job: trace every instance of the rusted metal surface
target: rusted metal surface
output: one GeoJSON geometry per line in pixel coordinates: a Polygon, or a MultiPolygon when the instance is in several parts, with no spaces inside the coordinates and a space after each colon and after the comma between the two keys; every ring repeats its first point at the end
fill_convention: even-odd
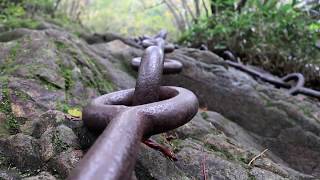
{"type": "Polygon", "coordinates": [[[161,81],[163,70],[164,56],[163,49],[160,48],[162,47],[156,46],[151,46],[146,49],[145,54],[144,54],[142,59],[141,66],[139,69],[138,76],[136,83],[135,91],[133,101],[133,105],[136,105],[145,104],[157,101],[159,97],[159,88],[161,85],[161,81]]]}
{"type": "Polygon", "coordinates": [[[276,78],[272,76],[265,74],[259,72],[246,66],[246,65],[228,60],[226,61],[228,65],[235,68],[247,73],[256,78],[258,78],[264,81],[274,85],[278,88],[284,88],[289,89],[288,93],[292,95],[302,94],[308,96],[320,99],[320,91],[318,91],[308,88],[304,87],[305,81],[304,76],[300,73],[292,73],[287,75],[282,78],[276,78]],[[294,85],[290,84],[289,81],[295,81],[294,85]]]}
{"type": "MultiPolygon", "coordinates": [[[[160,37],[160,39],[165,39],[167,35],[166,32],[167,31],[161,31],[160,33],[153,37],[144,36],[140,37],[137,41],[142,47],[147,48],[157,45],[160,37]]],[[[164,74],[175,74],[181,72],[183,67],[182,63],[178,61],[171,59],[164,58],[164,62],[163,71],[164,74]]],[[[134,68],[132,69],[138,70],[140,66],[142,58],[140,57],[132,59],[131,64],[131,66],[134,68]]],[[[170,53],[174,51],[175,50],[175,46],[172,44],[168,44],[164,43],[164,53],[170,53]]]]}
{"type": "MultiPolygon", "coordinates": [[[[142,48],[147,48],[151,46],[153,46],[157,44],[157,39],[166,39],[167,35],[167,32],[164,30],[162,30],[156,35],[152,37],[148,36],[145,36],[145,35],[134,39],[134,40],[138,45],[144,47],[142,48]]],[[[165,53],[169,53],[173,52],[176,48],[175,45],[166,43],[164,45],[164,51],[165,53]]]]}
{"type": "MultiPolygon", "coordinates": [[[[161,79],[164,67],[164,55],[166,32],[162,30],[159,34],[153,37],[154,43],[147,48],[141,62],[135,89],[124,90],[101,96],[93,100],[83,111],[83,120],[85,125],[92,131],[98,133],[102,133],[72,173],[68,179],[75,180],[86,180],[91,179],[100,180],[122,180],[131,179],[132,172],[134,167],[139,148],[139,143],[153,135],[165,132],[179,127],[190,121],[198,111],[198,101],[195,95],[190,91],[183,88],[168,86],[161,86],[161,79]]],[[[147,141],[154,146],[154,143],[147,141]]]]}
{"type": "MultiPolygon", "coordinates": [[[[168,59],[166,58],[164,62],[163,74],[173,74],[180,73],[182,70],[183,66],[181,62],[172,59],[168,59]]],[[[138,70],[141,62],[141,58],[139,56],[138,58],[134,58],[131,62],[133,69],[138,70]]]]}

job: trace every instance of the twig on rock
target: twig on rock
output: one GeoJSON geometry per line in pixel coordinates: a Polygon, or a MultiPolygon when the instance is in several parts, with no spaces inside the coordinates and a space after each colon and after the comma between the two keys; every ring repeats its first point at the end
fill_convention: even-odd
{"type": "Polygon", "coordinates": [[[249,161],[248,166],[252,166],[251,165],[255,160],[264,155],[265,152],[269,150],[267,149],[266,149],[259,154],[252,158],[250,162],[249,161]]]}
{"type": "MultiPolygon", "coordinates": [[[[204,153],[202,163],[202,172],[203,180],[207,180],[207,176],[206,161],[206,156],[204,153]]],[[[204,150],[202,149],[203,154],[204,152],[204,150]]]]}
{"type": "Polygon", "coordinates": [[[171,150],[171,149],[168,148],[162,145],[161,145],[150,139],[145,139],[147,140],[143,140],[143,143],[149,147],[156,150],[161,152],[164,156],[169,158],[169,159],[173,161],[177,161],[178,160],[175,155],[171,150]]]}

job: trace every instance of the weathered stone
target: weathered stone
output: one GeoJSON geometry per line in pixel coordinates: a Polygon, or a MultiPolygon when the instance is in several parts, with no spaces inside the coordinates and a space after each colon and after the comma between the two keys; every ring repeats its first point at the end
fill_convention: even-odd
{"type": "Polygon", "coordinates": [[[65,87],[65,82],[64,78],[59,75],[57,71],[53,69],[43,68],[38,68],[35,73],[35,75],[39,77],[42,80],[48,83],[50,83],[62,89],[66,88],[65,87]]]}
{"type": "Polygon", "coordinates": [[[129,46],[125,44],[120,41],[116,40],[106,44],[96,44],[91,46],[93,51],[100,55],[101,57],[105,58],[109,61],[108,62],[112,63],[112,66],[117,67],[113,70],[118,74],[114,77],[114,81],[119,88],[124,89],[131,88],[135,86],[135,79],[134,77],[137,73],[133,70],[129,64],[129,63],[133,57],[137,57],[142,56],[142,51],[138,49],[132,48],[129,46]]]}
{"type": "Polygon", "coordinates": [[[5,30],[2,30],[3,26],[1,24],[0,26],[0,42],[7,42],[19,39],[21,38],[25,35],[29,33],[30,32],[26,29],[19,29],[11,31],[3,32],[5,30]]]}
{"type": "Polygon", "coordinates": [[[179,167],[190,176],[196,177],[198,179],[202,178],[203,174],[202,173],[204,169],[210,179],[219,179],[223,178],[230,179],[248,179],[247,173],[245,168],[241,167],[241,165],[236,163],[229,162],[228,160],[222,158],[215,154],[214,150],[207,149],[202,145],[197,143],[190,139],[189,141],[184,141],[181,149],[178,154],[178,158],[181,160],[177,162],[178,167],[179,167]]]}
{"type": "Polygon", "coordinates": [[[53,128],[49,129],[43,133],[39,141],[40,145],[40,153],[42,160],[46,162],[50,160],[53,156],[57,155],[61,152],[71,148],[79,149],[80,147],[77,136],[74,133],[71,129],[64,125],[61,125],[56,128],[53,128]]]}
{"type": "Polygon", "coordinates": [[[5,114],[0,112],[0,137],[3,136],[9,135],[8,134],[8,132],[6,126],[6,116],[5,114]]]}
{"type": "Polygon", "coordinates": [[[250,171],[250,175],[249,176],[251,179],[262,180],[270,179],[275,180],[284,180],[289,178],[285,178],[278,175],[262,169],[258,168],[254,168],[250,171]]]}
{"type": "Polygon", "coordinates": [[[176,167],[175,163],[170,160],[163,157],[160,153],[156,151],[146,147],[143,145],[139,154],[138,161],[135,170],[138,180],[155,179],[163,180],[168,179],[183,179],[187,180],[189,179],[186,174],[177,167],[176,167]]]}
{"type": "Polygon", "coordinates": [[[34,130],[32,134],[33,136],[38,138],[46,131],[51,128],[53,128],[57,126],[58,124],[62,123],[65,119],[65,114],[59,111],[51,110],[49,110],[41,115],[33,124],[34,128],[34,130]]]}
{"type": "Polygon", "coordinates": [[[40,148],[40,156],[43,161],[46,162],[52,158],[56,153],[55,150],[55,146],[53,142],[54,134],[54,130],[52,129],[48,129],[48,130],[44,132],[39,140],[40,148]]]}
{"type": "Polygon", "coordinates": [[[3,180],[17,180],[21,179],[18,173],[13,171],[3,170],[0,169],[0,179],[3,180]]]}
{"type": "Polygon", "coordinates": [[[192,137],[196,139],[201,139],[208,134],[215,134],[219,133],[215,126],[211,123],[207,121],[203,118],[203,116],[207,116],[207,112],[203,112],[197,114],[194,119],[193,119],[187,124],[181,127],[176,130],[175,131],[180,139],[184,139],[190,137],[192,137]]]}
{"type": "Polygon", "coordinates": [[[42,172],[40,173],[36,176],[29,177],[27,178],[23,178],[23,180],[56,180],[56,178],[49,173],[47,172],[42,172]]]}
{"type": "Polygon", "coordinates": [[[19,133],[8,138],[5,143],[5,147],[3,147],[3,152],[6,157],[17,167],[22,170],[35,170],[41,167],[41,160],[39,154],[39,145],[36,139],[35,139],[30,136],[19,133]]]}
{"type": "Polygon", "coordinates": [[[59,102],[63,101],[65,97],[62,91],[57,90],[53,92],[46,89],[45,85],[41,85],[38,81],[25,79],[15,78],[10,78],[9,84],[9,88],[14,90],[11,94],[12,105],[13,103],[17,107],[19,107],[21,113],[17,114],[23,117],[30,119],[35,119],[44,112],[49,109],[53,109],[59,102]],[[18,95],[14,92],[18,92],[23,95],[18,95]]]}
{"type": "Polygon", "coordinates": [[[23,125],[20,125],[20,129],[21,133],[28,135],[29,135],[31,136],[34,130],[33,122],[31,121],[25,121],[23,125]]]}
{"type": "Polygon", "coordinates": [[[58,173],[61,177],[66,178],[73,168],[77,165],[79,161],[82,157],[83,156],[83,152],[80,150],[79,150],[70,149],[66,151],[57,156],[49,162],[50,166],[50,169],[54,172],[58,173]]]}
{"type": "Polygon", "coordinates": [[[70,128],[64,125],[59,125],[55,130],[55,135],[57,140],[54,141],[60,141],[61,144],[64,144],[64,146],[75,148],[75,149],[80,148],[77,136],[75,134],[70,128]]]}

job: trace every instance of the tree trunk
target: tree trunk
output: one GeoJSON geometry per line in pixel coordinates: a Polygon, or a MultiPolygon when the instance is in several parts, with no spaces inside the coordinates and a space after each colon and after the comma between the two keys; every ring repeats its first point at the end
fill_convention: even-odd
{"type": "Polygon", "coordinates": [[[197,19],[196,18],[194,14],[188,5],[186,1],[187,0],[182,0],[182,3],[185,10],[189,13],[193,20],[197,19]]]}
{"type": "Polygon", "coordinates": [[[240,0],[240,1],[237,5],[236,11],[237,10],[240,14],[242,9],[244,6],[245,8],[245,6],[247,2],[247,0],[240,0]]]}
{"type": "Polygon", "coordinates": [[[217,12],[216,7],[214,0],[210,0],[210,5],[211,13],[212,15],[216,15],[217,12]]]}
{"type": "Polygon", "coordinates": [[[179,30],[182,32],[185,30],[185,25],[179,14],[177,12],[173,3],[169,0],[164,0],[164,1],[168,8],[171,13],[173,14],[174,18],[179,30]]]}
{"type": "Polygon", "coordinates": [[[206,13],[206,17],[209,17],[209,11],[205,2],[205,0],[202,0],[202,3],[206,13]]]}
{"type": "Polygon", "coordinates": [[[53,19],[55,16],[55,14],[58,9],[59,6],[61,2],[61,0],[56,0],[53,10],[51,16],[53,19]]]}
{"type": "Polygon", "coordinates": [[[199,18],[201,14],[200,9],[200,1],[198,0],[194,0],[196,13],[196,18],[199,18]]]}
{"type": "Polygon", "coordinates": [[[183,7],[185,10],[186,23],[187,23],[189,29],[191,26],[191,22],[196,22],[197,20],[197,19],[192,11],[188,5],[186,1],[187,0],[182,0],[182,3],[183,7]],[[192,20],[189,20],[189,19],[190,15],[192,20]]]}

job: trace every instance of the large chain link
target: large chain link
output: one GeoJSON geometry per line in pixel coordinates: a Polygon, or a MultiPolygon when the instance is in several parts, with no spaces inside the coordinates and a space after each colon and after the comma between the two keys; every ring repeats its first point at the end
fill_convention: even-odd
{"type": "Polygon", "coordinates": [[[135,89],[124,90],[101,96],[93,100],[83,111],[83,120],[85,125],[93,132],[102,133],[72,173],[68,179],[77,180],[86,180],[90,179],[99,180],[123,180],[130,179],[132,174],[141,140],[146,139],[153,135],[171,130],[183,125],[188,122],[194,117],[198,110],[198,101],[195,95],[189,90],[182,88],[170,86],[161,86],[162,73],[176,73],[181,71],[182,65],[179,61],[165,59],[164,52],[171,52],[175,49],[170,45],[166,45],[165,40],[167,35],[167,31],[162,31],[154,37],[145,37],[141,43],[146,49],[143,57],[132,60],[132,66],[136,67],[140,65],[135,89]]]}

